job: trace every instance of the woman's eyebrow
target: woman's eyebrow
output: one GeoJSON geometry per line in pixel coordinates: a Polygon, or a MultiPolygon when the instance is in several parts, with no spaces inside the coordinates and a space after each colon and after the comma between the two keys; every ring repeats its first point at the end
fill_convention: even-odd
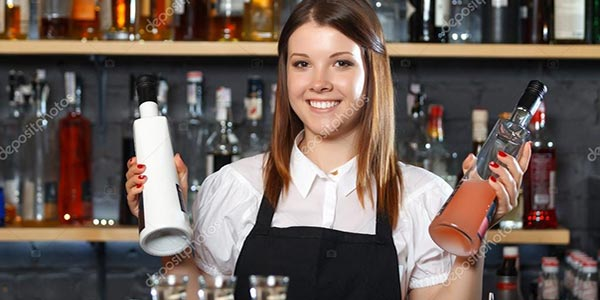
{"type": "Polygon", "coordinates": [[[353,53],[352,53],[348,51],[345,51],[341,52],[337,52],[331,55],[330,54],[330,58],[331,58],[342,55],[347,54],[353,56],[353,53]]]}
{"type": "Polygon", "coordinates": [[[299,56],[308,58],[310,57],[306,54],[302,53],[293,53],[289,56],[291,57],[295,56],[299,56]]]}

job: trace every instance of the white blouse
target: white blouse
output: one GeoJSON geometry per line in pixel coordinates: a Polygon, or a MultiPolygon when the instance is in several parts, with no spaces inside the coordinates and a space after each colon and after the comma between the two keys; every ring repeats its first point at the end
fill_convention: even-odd
{"type": "MultiPolygon", "coordinates": [[[[232,163],[206,178],[193,205],[195,262],[200,269],[211,275],[233,275],[236,262],[246,238],[255,224],[263,193],[262,169],[264,153],[232,163]]],[[[272,227],[312,226],[365,234],[375,234],[376,210],[365,195],[365,208],[360,205],[356,189],[357,162],[355,157],[337,169],[336,175],[322,171],[295,146],[292,151],[290,169],[292,181],[288,194],[281,197],[272,222],[272,227]]],[[[393,231],[393,238],[398,256],[401,289],[404,299],[410,289],[426,287],[442,283],[447,279],[454,257],[437,246],[432,240],[428,232],[429,225],[443,203],[453,190],[444,180],[424,169],[400,163],[403,176],[403,195],[398,225],[393,231]]]]}

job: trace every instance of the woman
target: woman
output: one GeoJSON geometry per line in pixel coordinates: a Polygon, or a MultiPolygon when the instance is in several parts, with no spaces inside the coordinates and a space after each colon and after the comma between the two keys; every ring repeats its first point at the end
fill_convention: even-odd
{"type": "MultiPolygon", "coordinates": [[[[393,91],[389,61],[380,24],[371,6],[364,0],[306,0],[297,6],[283,29],[279,42],[278,86],[271,148],[269,154],[252,157],[228,165],[206,179],[193,206],[195,258],[178,265],[172,272],[185,272],[189,274],[238,275],[240,287],[236,299],[248,299],[245,278],[251,274],[277,274],[290,276],[289,299],[400,299],[410,295],[410,299],[478,299],[481,295],[483,259],[471,259],[464,270],[466,258],[455,258],[435,245],[428,233],[429,224],[452,190],[442,179],[420,168],[398,163],[395,151],[393,91]],[[446,281],[450,272],[462,267],[460,280],[446,281]]],[[[496,221],[516,205],[517,191],[530,156],[530,146],[526,145],[519,161],[509,155],[497,157],[508,167],[490,166],[498,178],[491,178],[489,182],[496,192],[500,207],[495,216],[496,221]]],[[[137,216],[139,195],[147,178],[142,175],[145,169],[131,158],[126,185],[130,209],[137,216]]],[[[175,160],[182,186],[187,185],[187,170],[177,154],[175,160]]],[[[466,170],[475,163],[471,154],[462,165],[466,170]]]]}

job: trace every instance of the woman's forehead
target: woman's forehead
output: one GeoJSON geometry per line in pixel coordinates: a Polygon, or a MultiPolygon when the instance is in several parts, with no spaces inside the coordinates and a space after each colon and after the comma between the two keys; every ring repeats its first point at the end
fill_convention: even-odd
{"type": "Polygon", "coordinates": [[[290,56],[294,53],[300,53],[309,55],[318,55],[322,54],[328,56],[335,53],[344,52],[348,52],[359,57],[361,54],[361,49],[359,45],[351,39],[333,27],[324,25],[320,25],[314,22],[309,22],[302,25],[295,30],[289,38],[288,53],[290,56]]]}

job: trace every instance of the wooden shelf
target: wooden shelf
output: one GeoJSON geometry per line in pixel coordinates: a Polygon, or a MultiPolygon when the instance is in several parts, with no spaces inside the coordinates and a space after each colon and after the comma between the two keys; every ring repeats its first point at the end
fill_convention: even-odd
{"type": "Polygon", "coordinates": [[[570,231],[567,229],[548,229],[546,230],[490,230],[487,234],[486,238],[488,242],[492,242],[498,244],[533,244],[556,245],[568,245],[570,241],[570,231]]]}
{"type": "MultiPolygon", "coordinates": [[[[137,227],[66,227],[44,228],[12,227],[0,228],[0,242],[21,241],[80,241],[103,242],[137,242],[139,237],[137,227]]],[[[500,230],[489,230],[487,237],[488,241],[500,244],[536,244],[559,245],[569,245],[570,232],[566,229],[556,229],[554,230],[513,230],[510,232],[504,232],[500,230]]]]}
{"type": "Polygon", "coordinates": [[[135,242],[139,239],[137,227],[52,227],[46,228],[24,227],[8,227],[0,229],[0,241],[5,242],[30,241],[78,241],[101,242],[135,242]]]}
{"type": "MultiPolygon", "coordinates": [[[[167,41],[163,42],[125,41],[65,41],[37,40],[35,41],[0,41],[0,55],[113,55],[138,56],[277,56],[277,42],[179,42],[167,41]]],[[[508,44],[436,44],[414,43],[389,43],[388,48],[391,57],[422,58],[495,58],[518,59],[600,59],[600,45],[530,45],[508,44]]]]}

